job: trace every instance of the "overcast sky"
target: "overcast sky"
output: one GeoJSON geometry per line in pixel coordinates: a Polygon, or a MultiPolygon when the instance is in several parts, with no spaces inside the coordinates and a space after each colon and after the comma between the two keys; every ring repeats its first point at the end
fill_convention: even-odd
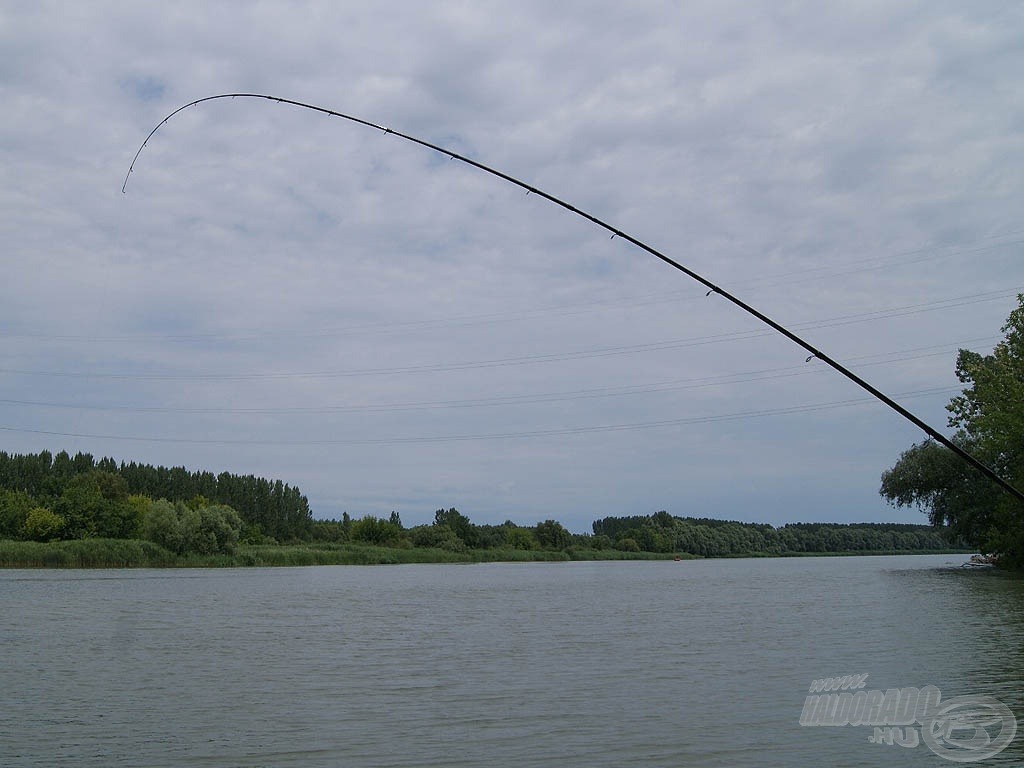
{"type": "Polygon", "coordinates": [[[1024,6],[1011,2],[600,2],[40,3],[0,3],[0,260],[0,450],[87,452],[116,459],[280,478],[307,493],[316,518],[399,512],[406,524],[427,522],[436,508],[455,506],[477,523],[556,519],[578,532],[598,517],[656,512],[768,522],[926,521],[921,512],[889,508],[878,496],[879,475],[924,434],[797,346],[629,243],[495,177],[378,131],[290,106],[242,98],[201,104],[174,117],[148,142],[122,195],[121,184],[139,144],[161,119],[188,101],[219,93],[254,91],[325,106],[449,147],[562,198],[663,251],[794,330],[943,431],[958,347],[990,352],[1024,284],[1024,6]]]}

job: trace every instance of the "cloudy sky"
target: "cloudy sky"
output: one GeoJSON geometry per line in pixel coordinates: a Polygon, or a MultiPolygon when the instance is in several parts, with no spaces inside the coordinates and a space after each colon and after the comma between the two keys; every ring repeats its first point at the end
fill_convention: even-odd
{"type": "Polygon", "coordinates": [[[281,478],[305,491],[318,518],[399,511],[407,525],[428,521],[437,507],[456,506],[475,522],[558,520],[581,532],[597,517],[655,512],[757,521],[925,521],[919,511],[890,509],[878,496],[879,475],[922,433],[792,343],[642,251],[534,195],[393,136],[310,111],[258,100],[220,100],[187,109],[163,126],[143,151],[123,195],[121,183],[142,140],[171,110],[219,92],[257,92],[322,105],[449,147],[571,202],[682,262],[792,329],[943,430],[957,348],[990,351],[1024,284],[1024,6],[1010,2],[576,2],[174,3],[28,3],[0,3],[0,265],[0,450],[85,452],[127,460],[281,478]]]}

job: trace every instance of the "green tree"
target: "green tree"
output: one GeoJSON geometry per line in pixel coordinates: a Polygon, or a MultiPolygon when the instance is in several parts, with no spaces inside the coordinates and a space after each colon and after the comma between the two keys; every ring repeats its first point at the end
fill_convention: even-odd
{"type": "Polygon", "coordinates": [[[208,498],[200,494],[196,494],[189,499],[185,501],[186,506],[192,509],[199,509],[210,506],[211,502],[208,498]]]}
{"type": "Polygon", "coordinates": [[[233,554],[239,540],[244,522],[234,509],[225,505],[213,505],[194,509],[182,502],[172,503],[162,499],[150,504],[143,519],[141,528],[145,538],[177,554],[233,554]]]}
{"type": "Polygon", "coordinates": [[[214,505],[193,509],[184,505],[178,514],[181,521],[185,551],[204,555],[217,554],[233,554],[240,537],[243,521],[234,509],[225,505],[214,505]]]}
{"type": "Polygon", "coordinates": [[[453,507],[447,510],[443,509],[436,509],[434,526],[445,526],[451,529],[454,533],[466,546],[471,547],[475,546],[475,539],[473,526],[468,517],[460,513],[457,509],[453,507]]]}
{"type": "MultiPolygon", "coordinates": [[[[338,543],[347,540],[347,534],[342,522],[335,520],[317,520],[312,522],[310,532],[310,538],[315,541],[321,541],[338,543]]],[[[247,541],[247,543],[262,543],[258,541],[251,542],[247,541]]]]}
{"type": "Polygon", "coordinates": [[[76,476],[70,481],[54,504],[54,511],[65,519],[65,538],[101,537],[116,538],[131,538],[137,535],[140,521],[138,511],[128,503],[127,483],[118,476],[104,470],[95,470],[76,476]]]}
{"type": "MultiPolygon", "coordinates": [[[[960,461],[949,449],[927,440],[906,450],[894,466],[882,475],[880,494],[895,506],[915,505],[926,511],[933,525],[947,525],[951,534],[958,535],[982,552],[998,554],[1000,565],[1024,569],[1024,504],[960,461]]],[[[956,374],[965,389],[948,404],[949,426],[956,430],[952,441],[984,462],[1019,489],[1024,479],[1024,295],[1019,295],[1018,305],[1002,328],[1005,337],[988,356],[961,349],[957,357],[956,374]]]]}
{"type": "Polygon", "coordinates": [[[141,532],[141,525],[146,513],[153,502],[152,498],[139,494],[132,494],[127,499],[127,504],[132,510],[131,514],[137,518],[137,532],[141,532]]]}
{"type": "Polygon", "coordinates": [[[38,505],[32,496],[20,491],[0,490],[0,538],[18,538],[22,536],[22,527],[29,512],[38,505]]]}
{"type": "Polygon", "coordinates": [[[142,522],[142,534],[144,538],[175,553],[180,553],[184,551],[184,540],[181,522],[175,505],[165,499],[161,499],[151,503],[145,513],[142,522]]]}
{"type": "Polygon", "coordinates": [[[667,511],[663,510],[657,512],[651,516],[651,522],[655,525],[661,528],[671,529],[673,527],[675,520],[667,511]]]}
{"type": "Polygon", "coordinates": [[[43,542],[50,541],[58,537],[64,526],[64,519],[60,516],[45,508],[37,507],[29,510],[21,527],[21,532],[23,537],[30,540],[43,542]]]}
{"type": "Polygon", "coordinates": [[[618,540],[616,546],[618,550],[629,552],[639,552],[640,548],[637,542],[633,538],[625,537],[618,540]]]}
{"type": "Polygon", "coordinates": [[[396,542],[403,530],[393,522],[377,518],[371,515],[367,515],[351,524],[351,537],[354,541],[384,546],[396,542]]]}
{"type": "Polygon", "coordinates": [[[542,547],[554,549],[563,550],[567,548],[571,541],[571,535],[558,521],[548,519],[538,524],[535,529],[535,538],[542,547]]]}
{"type": "Polygon", "coordinates": [[[467,548],[465,543],[448,525],[419,525],[409,531],[411,541],[415,547],[432,548],[437,548],[455,552],[464,552],[467,548]]]}
{"type": "Polygon", "coordinates": [[[505,527],[504,545],[511,549],[524,550],[536,549],[537,543],[533,534],[529,529],[517,527],[505,527]]]}

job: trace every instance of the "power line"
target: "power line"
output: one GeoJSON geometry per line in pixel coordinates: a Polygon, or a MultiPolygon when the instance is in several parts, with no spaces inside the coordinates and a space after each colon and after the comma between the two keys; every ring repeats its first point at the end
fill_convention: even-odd
{"type": "MultiPolygon", "coordinates": [[[[617,307],[632,308],[653,306],[668,303],[687,303],[699,301],[688,289],[669,292],[659,292],[640,296],[613,298],[596,301],[551,305],[524,310],[451,316],[443,318],[368,323],[343,327],[305,328],[300,331],[271,331],[260,329],[244,329],[231,333],[96,335],[35,333],[26,331],[0,331],[0,338],[23,338],[37,341],[87,343],[154,343],[245,342],[272,339],[328,338],[355,335],[399,333],[411,329],[466,327],[526,320],[535,317],[565,317],[604,311],[617,307]]],[[[849,275],[959,255],[970,255],[1004,246],[1022,244],[1024,239],[991,244],[972,249],[936,255],[932,249],[920,249],[904,252],[901,256],[916,255],[914,259],[904,260],[898,257],[874,257],[853,262],[855,264],[872,262],[871,266],[847,268],[833,266],[810,268],[740,281],[738,285],[745,286],[793,284],[849,275]]],[[[1011,232],[981,240],[1009,236],[1018,232],[1011,232]]]]}
{"type": "MultiPolygon", "coordinates": [[[[430,436],[309,440],[259,440],[235,438],[176,438],[65,432],[7,426],[0,426],[2,431],[84,439],[111,440],[134,442],[212,445],[282,446],[307,447],[330,445],[363,446],[503,440],[551,437],[641,430],[712,423],[828,410],[877,403],[875,398],[857,398],[830,402],[769,409],[641,422],[546,429],[514,432],[430,436]]],[[[957,392],[958,388],[940,387],[900,393],[899,397],[912,398],[957,392]]]]}
{"type": "MultiPolygon", "coordinates": [[[[717,343],[763,338],[773,335],[771,331],[759,329],[630,345],[623,345],[484,360],[334,371],[209,373],[193,374],[108,372],[98,371],[55,371],[9,368],[0,368],[0,373],[39,377],[154,381],[234,381],[288,379],[337,378],[440,373],[587,359],[595,359],[696,347],[717,343]]],[[[1016,296],[1016,290],[1002,290],[826,319],[793,324],[793,328],[804,330],[827,328],[943,310],[1016,296]]]]}
{"type": "MultiPolygon", "coordinates": [[[[68,410],[139,413],[268,415],[346,413],[372,413],[526,405],[639,395],[758,382],[824,373],[826,369],[802,365],[741,372],[708,377],[678,379],[617,387],[607,387],[558,392],[537,393],[454,400],[401,402],[353,405],[276,407],[172,407],[80,404],[0,398],[0,404],[68,410]]],[[[852,358],[848,362],[861,362],[860,368],[948,355],[960,345],[934,345],[896,352],[880,353],[852,358]]],[[[968,340],[960,344],[993,341],[991,337],[968,340]]]]}

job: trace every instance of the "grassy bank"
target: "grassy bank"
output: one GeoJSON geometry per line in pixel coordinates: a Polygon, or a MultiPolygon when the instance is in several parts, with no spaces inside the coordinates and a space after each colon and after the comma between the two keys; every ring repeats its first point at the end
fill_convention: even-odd
{"type": "Polygon", "coordinates": [[[798,552],[764,553],[759,552],[742,555],[728,556],[727,557],[755,558],[760,557],[838,557],[871,556],[931,555],[946,554],[972,555],[976,550],[949,548],[947,549],[921,550],[860,550],[825,552],[798,552]]]}
{"type": "Polygon", "coordinates": [[[533,550],[471,550],[460,552],[431,548],[395,548],[354,544],[307,544],[302,545],[264,546],[242,547],[236,557],[237,565],[256,566],[354,565],[433,563],[469,563],[499,561],[518,562],[547,561],[558,561],[568,559],[564,552],[533,550]]]}
{"type": "Polygon", "coordinates": [[[148,541],[100,538],[46,543],[0,540],[0,568],[110,568],[219,567],[277,567],[323,565],[360,565],[438,563],[526,562],[545,562],[577,560],[662,560],[675,558],[672,554],[622,552],[615,550],[588,550],[574,549],[567,551],[500,549],[469,550],[462,552],[430,548],[395,548],[353,544],[312,543],[308,544],[240,546],[234,555],[179,556],[148,541]]]}
{"type": "Polygon", "coordinates": [[[9,568],[114,568],[137,567],[168,567],[177,565],[180,559],[172,553],[149,541],[117,539],[84,539],[46,543],[6,540],[0,541],[0,567],[9,568]]]}
{"type": "MultiPolygon", "coordinates": [[[[693,555],[570,548],[566,551],[499,549],[468,550],[463,552],[428,548],[395,548],[353,544],[312,543],[308,544],[241,546],[234,555],[178,556],[148,541],[115,539],[86,539],[46,543],[0,540],[0,568],[116,568],[213,567],[260,567],[328,565],[363,565],[439,563],[529,562],[621,560],[651,560],[700,559],[693,555]]],[[[838,556],[916,554],[970,554],[957,550],[921,552],[896,551],[832,553],[785,553],[781,556],[838,556]]],[[[780,556],[757,553],[749,556],[780,556]]]]}

